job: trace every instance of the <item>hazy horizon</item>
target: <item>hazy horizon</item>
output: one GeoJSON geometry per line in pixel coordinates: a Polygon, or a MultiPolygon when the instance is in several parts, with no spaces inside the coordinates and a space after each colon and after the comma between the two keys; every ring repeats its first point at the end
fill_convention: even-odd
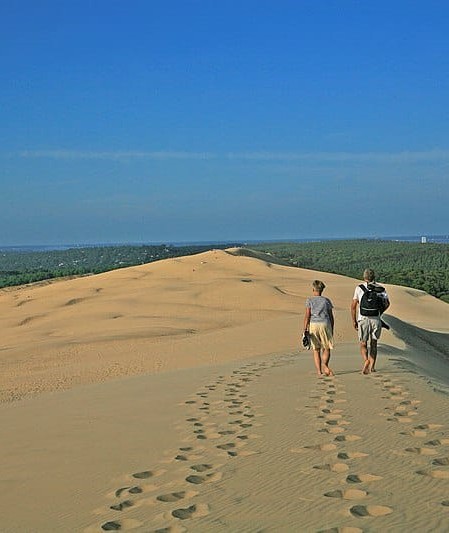
{"type": "Polygon", "coordinates": [[[203,241],[199,240],[179,241],[151,241],[143,242],[133,241],[85,242],[70,243],[72,242],[48,243],[21,243],[9,245],[4,245],[0,243],[0,250],[17,249],[52,249],[72,247],[80,248],[85,247],[130,246],[156,246],[160,245],[175,246],[185,246],[223,244],[248,244],[286,242],[308,242],[348,240],[394,240],[407,242],[420,242],[423,236],[428,243],[449,243],[449,234],[443,235],[406,235],[348,236],[340,237],[324,236],[313,238],[300,238],[270,239],[255,239],[207,240],[203,241]]]}

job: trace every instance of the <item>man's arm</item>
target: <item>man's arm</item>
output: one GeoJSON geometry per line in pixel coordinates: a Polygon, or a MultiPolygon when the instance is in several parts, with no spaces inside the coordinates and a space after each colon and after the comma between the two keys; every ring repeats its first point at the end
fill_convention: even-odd
{"type": "Polygon", "coordinates": [[[357,313],[358,303],[359,303],[357,299],[353,299],[352,301],[351,308],[351,314],[353,323],[353,327],[358,330],[357,313]]]}

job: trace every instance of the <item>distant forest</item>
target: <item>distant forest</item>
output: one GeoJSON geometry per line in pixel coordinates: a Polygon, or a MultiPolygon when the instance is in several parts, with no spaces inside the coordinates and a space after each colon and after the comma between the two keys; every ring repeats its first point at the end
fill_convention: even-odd
{"type": "Polygon", "coordinates": [[[239,245],[229,243],[225,245],[196,245],[188,246],[152,245],[132,246],[128,245],[74,248],[63,250],[39,251],[0,251],[0,288],[25,284],[56,278],[96,274],[120,268],[138,265],[169,258],[197,254],[215,248],[226,248],[239,245]]]}
{"type": "Polygon", "coordinates": [[[340,274],[360,279],[365,268],[372,268],[376,273],[377,278],[380,282],[406,286],[423,290],[432,295],[449,303],[449,244],[426,243],[428,244],[391,241],[357,240],[346,241],[328,241],[308,243],[272,243],[255,245],[251,248],[269,253],[297,267],[340,274]]]}
{"type": "MultiPolygon", "coordinates": [[[[449,303],[449,245],[430,243],[425,244],[393,241],[353,240],[349,241],[328,241],[308,243],[279,243],[251,244],[252,249],[267,252],[293,266],[345,275],[360,279],[365,268],[369,267],[374,269],[380,282],[407,286],[423,290],[432,295],[449,303]]],[[[0,287],[14,286],[56,278],[95,274],[115,269],[138,265],[169,258],[195,254],[214,249],[241,246],[241,243],[183,246],[161,245],[128,246],[130,245],[75,248],[64,250],[42,251],[0,251],[0,287]]]]}

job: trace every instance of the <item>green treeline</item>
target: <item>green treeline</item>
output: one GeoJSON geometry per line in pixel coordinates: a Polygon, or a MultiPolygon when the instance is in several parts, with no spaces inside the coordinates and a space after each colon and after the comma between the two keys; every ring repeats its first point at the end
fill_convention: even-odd
{"type": "Polygon", "coordinates": [[[128,245],[75,248],[64,250],[40,251],[0,251],[0,287],[14,286],[61,277],[95,274],[121,268],[138,265],[169,258],[190,255],[203,252],[215,248],[227,248],[236,244],[228,244],[224,245],[199,245],[185,246],[155,245],[133,246],[128,245]]]}
{"type": "MultiPolygon", "coordinates": [[[[308,243],[278,243],[252,244],[250,248],[270,253],[294,266],[340,274],[360,279],[365,268],[369,267],[375,269],[379,282],[408,286],[423,290],[449,303],[449,245],[430,243],[425,244],[392,241],[352,240],[350,241],[328,241],[308,243]]],[[[195,254],[216,248],[226,248],[240,244],[196,245],[187,246],[155,245],[133,246],[128,245],[75,248],[64,250],[42,251],[0,251],[0,287],[19,285],[61,277],[95,274],[115,269],[138,265],[168,258],[195,254]]]]}
{"type": "Polygon", "coordinates": [[[349,241],[328,241],[308,243],[270,243],[251,246],[253,248],[266,252],[286,261],[292,265],[308,269],[330,272],[344,275],[360,279],[365,268],[372,268],[376,273],[377,278],[380,282],[407,286],[423,290],[432,295],[449,303],[449,245],[430,243],[425,244],[393,241],[353,240],[349,241]]]}

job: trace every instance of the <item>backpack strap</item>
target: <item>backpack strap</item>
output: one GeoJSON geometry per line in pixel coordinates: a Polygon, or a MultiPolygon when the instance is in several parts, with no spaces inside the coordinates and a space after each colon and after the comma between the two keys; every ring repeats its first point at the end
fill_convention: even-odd
{"type": "Polygon", "coordinates": [[[367,287],[364,286],[366,285],[360,284],[359,287],[364,291],[362,292],[367,293],[368,291],[367,287]]]}

